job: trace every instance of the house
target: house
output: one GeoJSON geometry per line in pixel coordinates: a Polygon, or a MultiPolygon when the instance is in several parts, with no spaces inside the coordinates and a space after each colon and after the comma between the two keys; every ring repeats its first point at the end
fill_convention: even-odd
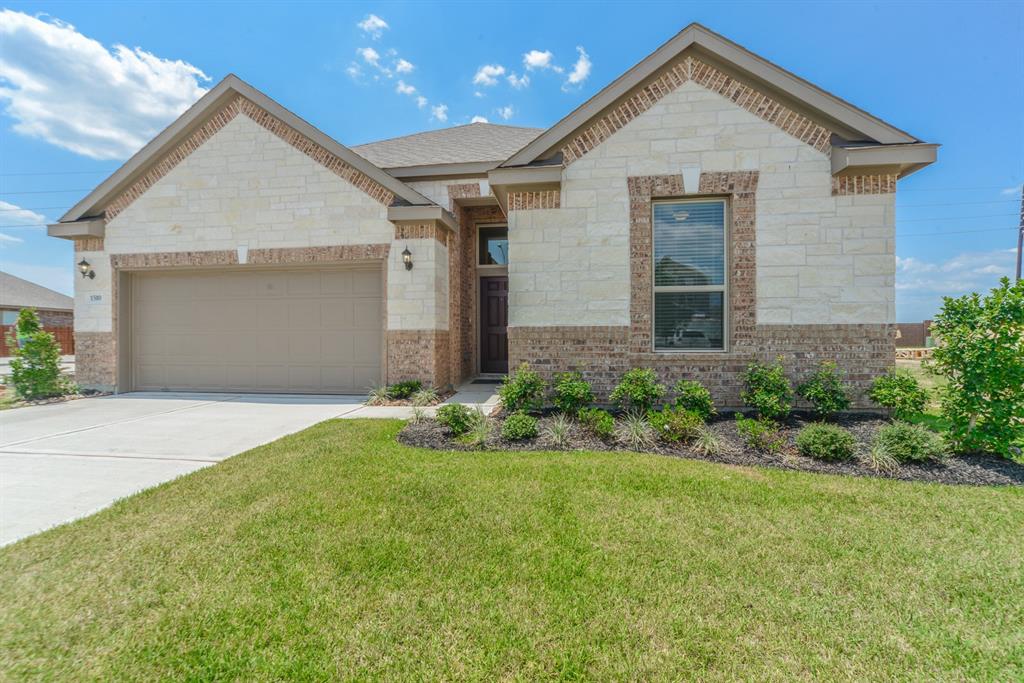
{"type": "Polygon", "coordinates": [[[29,281],[4,272],[0,272],[0,357],[12,356],[12,349],[8,348],[7,338],[17,321],[20,311],[25,308],[32,308],[36,310],[43,329],[53,334],[61,346],[62,353],[68,355],[74,354],[73,323],[74,301],[71,297],[29,281]]]}
{"type": "Polygon", "coordinates": [[[70,239],[95,278],[77,278],[75,305],[78,382],[93,388],[125,390],[195,389],[282,392],[362,392],[371,384],[415,378],[439,387],[527,362],[546,374],[578,368],[604,393],[629,366],[653,366],[665,382],[687,377],[702,380],[723,405],[738,402],[738,375],[751,360],[782,356],[793,373],[803,375],[823,359],[835,359],[858,390],[894,363],[895,195],[899,179],[935,161],[937,145],[922,142],[694,23],[550,128],[538,130],[483,124],[456,127],[346,148],[235,76],[228,76],[50,228],[50,235],[70,239]]]}

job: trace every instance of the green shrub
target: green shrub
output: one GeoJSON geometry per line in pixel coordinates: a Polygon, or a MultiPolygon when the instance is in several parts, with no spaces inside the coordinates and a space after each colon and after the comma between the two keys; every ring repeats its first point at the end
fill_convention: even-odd
{"type": "Polygon", "coordinates": [[[551,444],[553,446],[558,449],[566,449],[569,445],[572,432],[572,421],[563,413],[552,416],[544,430],[544,435],[551,444]]]}
{"type": "Polygon", "coordinates": [[[618,442],[631,450],[638,451],[650,450],[655,445],[656,435],[645,414],[638,411],[632,411],[625,414],[619,422],[616,431],[616,437],[618,442]]]}
{"type": "Polygon", "coordinates": [[[825,361],[820,364],[818,370],[806,381],[797,386],[797,394],[812,404],[817,415],[826,419],[831,417],[836,413],[847,409],[850,404],[849,396],[844,386],[835,362],[825,361]]]}
{"type": "Polygon", "coordinates": [[[590,384],[584,380],[580,372],[567,372],[557,375],[554,387],[552,401],[559,410],[568,415],[576,415],[583,409],[588,407],[594,400],[593,392],[590,384]]]}
{"type": "Polygon", "coordinates": [[[412,395],[421,390],[423,384],[418,380],[409,380],[393,384],[388,387],[388,396],[393,399],[401,400],[410,398],[412,395]]]}
{"type": "Polygon", "coordinates": [[[546,385],[543,379],[524,362],[517,368],[515,372],[507,376],[498,390],[503,405],[509,412],[528,411],[538,411],[543,407],[544,393],[546,385]]]}
{"type": "Polygon", "coordinates": [[[941,436],[922,426],[898,421],[884,426],[879,430],[873,443],[873,449],[899,463],[914,462],[921,462],[929,460],[938,460],[946,457],[946,446],[941,436]]]}
{"type": "Polygon", "coordinates": [[[463,442],[470,446],[481,450],[486,448],[488,438],[490,434],[491,426],[491,421],[484,413],[481,408],[477,407],[473,412],[473,423],[461,438],[463,442]]]}
{"type": "Polygon", "coordinates": [[[1024,298],[1024,279],[1011,285],[1007,278],[1003,278],[1000,285],[983,298],[976,293],[957,298],[946,298],[941,311],[932,324],[932,332],[940,341],[933,353],[932,367],[949,380],[941,394],[942,414],[950,422],[949,437],[958,450],[982,450],[1019,458],[1024,444],[1024,298]]]}
{"type": "Polygon", "coordinates": [[[436,417],[437,421],[446,427],[452,435],[459,436],[466,433],[476,424],[477,418],[477,414],[467,406],[453,403],[444,405],[437,410],[436,417]]]}
{"type": "Polygon", "coordinates": [[[611,438],[615,431],[615,422],[613,417],[608,411],[597,408],[585,408],[579,412],[578,419],[583,426],[597,437],[603,440],[607,440],[611,438]]]}
{"type": "Polygon", "coordinates": [[[698,428],[704,424],[700,416],[695,412],[683,409],[666,406],[660,411],[652,411],[648,416],[649,423],[659,438],[664,441],[672,443],[681,442],[688,442],[696,436],[698,428]]]}
{"type": "Polygon", "coordinates": [[[635,368],[626,372],[610,395],[611,400],[624,409],[631,408],[642,413],[646,413],[652,409],[655,403],[665,395],[665,386],[658,383],[655,372],[648,368],[635,368]]]}
{"type": "Polygon", "coordinates": [[[413,406],[429,406],[438,402],[439,398],[438,392],[432,388],[428,388],[424,389],[420,389],[412,394],[411,399],[413,406]]]}
{"type": "Polygon", "coordinates": [[[745,387],[741,394],[741,398],[746,405],[756,410],[759,416],[771,420],[783,420],[790,414],[793,396],[793,390],[786,376],[781,361],[777,361],[774,365],[768,365],[757,362],[751,363],[743,375],[745,387]]]}
{"type": "Polygon", "coordinates": [[[385,385],[375,385],[368,388],[368,397],[366,403],[371,406],[382,405],[388,402],[390,398],[389,388],[385,385]]]}
{"type": "Polygon", "coordinates": [[[924,410],[928,397],[927,391],[921,387],[916,379],[909,372],[895,369],[886,374],[876,377],[869,392],[869,398],[877,404],[890,409],[894,417],[898,419],[905,419],[924,410]]]}
{"type": "Polygon", "coordinates": [[[710,393],[703,385],[696,381],[688,380],[681,380],[673,386],[676,397],[674,402],[676,407],[695,413],[705,421],[714,416],[716,412],[710,393]]]}
{"type": "Polygon", "coordinates": [[[778,424],[770,419],[763,417],[757,419],[749,418],[737,413],[736,418],[736,427],[739,434],[747,446],[756,450],[773,454],[781,452],[784,448],[786,442],[778,424]]]}
{"type": "Polygon", "coordinates": [[[63,395],[71,392],[73,388],[69,380],[60,373],[60,347],[53,335],[40,330],[38,318],[33,309],[22,309],[15,327],[15,346],[10,364],[10,381],[17,395],[27,400],[32,400],[63,395]]]}
{"type": "Polygon", "coordinates": [[[716,456],[724,451],[721,439],[706,424],[702,424],[698,428],[691,445],[692,450],[704,456],[716,456]]]}
{"type": "Polygon", "coordinates": [[[510,441],[516,441],[534,438],[538,435],[538,420],[534,417],[523,411],[517,411],[509,415],[502,424],[501,433],[502,437],[510,441]]]}
{"type": "Polygon", "coordinates": [[[796,437],[796,445],[802,455],[828,461],[840,461],[852,459],[855,455],[856,443],[855,438],[845,429],[836,425],[820,423],[809,425],[803,428],[796,437]]]}

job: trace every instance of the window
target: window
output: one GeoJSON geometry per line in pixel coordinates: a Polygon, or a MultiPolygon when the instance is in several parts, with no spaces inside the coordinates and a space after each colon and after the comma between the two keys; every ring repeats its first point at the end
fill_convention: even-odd
{"type": "Polygon", "coordinates": [[[725,200],[702,200],[657,202],[653,204],[654,350],[725,350],[727,284],[726,234],[725,223],[726,209],[725,200]]]}
{"type": "Polygon", "coordinates": [[[1,316],[2,314],[2,320],[0,320],[0,324],[7,326],[13,325],[17,322],[19,315],[19,311],[13,310],[3,310],[1,316]]]}
{"type": "Polygon", "coordinates": [[[508,265],[508,227],[481,227],[479,231],[479,265],[508,265]]]}

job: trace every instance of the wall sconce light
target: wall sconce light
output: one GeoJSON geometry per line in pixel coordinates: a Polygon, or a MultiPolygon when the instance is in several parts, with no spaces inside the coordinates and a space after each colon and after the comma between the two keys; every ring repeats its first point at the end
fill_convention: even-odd
{"type": "Polygon", "coordinates": [[[407,246],[402,253],[402,257],[406,270],[411,270],[413,267],[412,255],[407,246]]]}
{"type": "Polygon", "coordinates": [[[84,278],[94,279],[96,275],[94,271],[91,268],[89,262],[84,259],[77,264],[77,265],[80,272],[84,278]]]}

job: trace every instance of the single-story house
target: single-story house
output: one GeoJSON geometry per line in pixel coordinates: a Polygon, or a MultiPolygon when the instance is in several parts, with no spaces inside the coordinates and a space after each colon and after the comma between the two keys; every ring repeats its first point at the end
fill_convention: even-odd
{"type": "Polygon", "coordinates": [[[78,383],[100,389],[296,392],[364,392],[369,385],[411,379],[442,387],[528,362],[545,374],[577,368],[603,393],[629,367],[654,367],[664,381],[697,378],[725,405],[738,402],[738,375],[751,360],[781,357],[797,377],[825,359],[835,359],[858,390],[892,365],[894,353],[895,197],[899,179],[935,161],[937,149],[698,25],[692,24],[550,128],[542,130],[473,123],[347,148],[235,76],[228,76],[48,230],[75,243],[75,261],[95,277],[76,277],[75,315],[78,383]]]}
{"type": "Polygon", "coordinates": [[[21,310],[27,308],[35,308],[43,329],[53,334],[61,346],[62,353],[69,355],[74,353],[73,329],[74,303],[72,297],[4,272],[0,272],[0,357],[10,356],[12,351],[7,344],[8,335],[16,323],[21,310]]]}

